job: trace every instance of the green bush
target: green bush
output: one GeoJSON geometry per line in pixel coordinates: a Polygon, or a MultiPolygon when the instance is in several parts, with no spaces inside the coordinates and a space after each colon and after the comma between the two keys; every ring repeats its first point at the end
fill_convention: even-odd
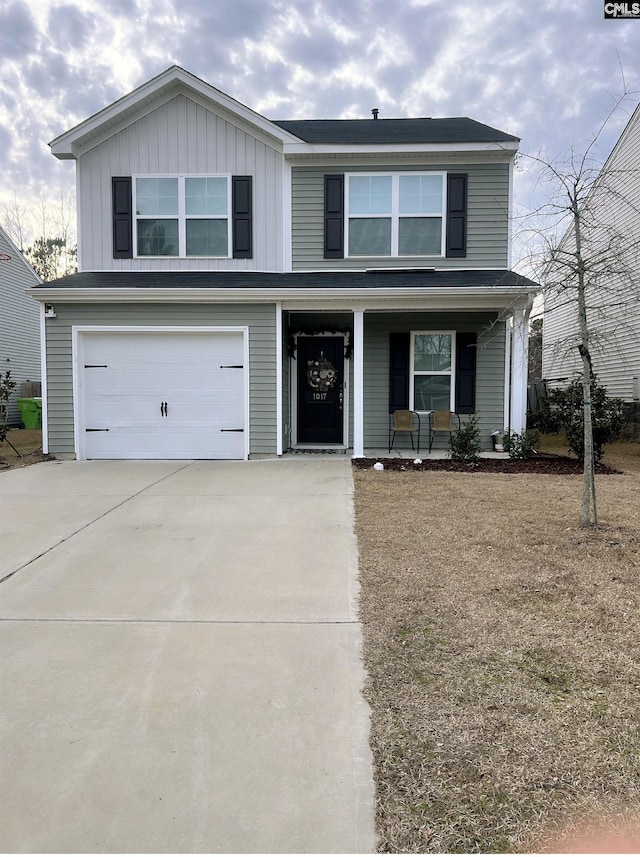
{"type": "Polygon", "coordinates": [[[536,452],[536,448],[539,443],[540,438],[538,433],[534,431],[523,431],[522,433],[506,431],[503,436],[503,445],[504,451],[508,453],[511,459],[527,459],[532,457],[536,452]]]}
{"type": "MultiPolygon", "coordinates": [[[[582,380],[577,377],[568,387],[549,390],[546,401],[537,418],[536,423],[541,430],[547,433],[564,432],[569,448],[580,460],[584,459],[584,404],[582,380]]],[[[600,463],[604,453],[604,446],[620,436],[625,424],[622,400],[607,397],[606,388],[598,384],[596,376],[592,374],[591,383],[591,401],[594,459],[595,463],[600,463]]]]}
{"type": "Polygon", "coordinates": [[[460,461],[474,463],[479,460],[482,447],[481,437],[477,422],[477,417],[471,416],[467,421],[463,423],[459,429],[450,435],[449,448],[450,458],[455,461],[460,461]]]}

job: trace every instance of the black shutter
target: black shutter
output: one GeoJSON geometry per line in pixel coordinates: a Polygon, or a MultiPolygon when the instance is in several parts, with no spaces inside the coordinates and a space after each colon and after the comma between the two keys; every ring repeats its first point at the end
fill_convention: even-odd
{"type": "Polygon", "coordinates": [[[344,258],[344,175],[324,175],[324,258],[328,259],[335,258],[344,258]]]}
{"type": "Polygon", "coordinates": [[[132,205],[132,177],[112,177],[112,206],[113,228],[113,259],[119,259],[132,258],[133,252],[132,232],[133,228],[132,205]]]}
{"type": "Polygon", "coordinates": [[[232,176],[232,238],[233,258],[242,259],[252,258],[252,176],[232,176]]]}
{"type": "Polygon", "coordinates": [[[456,414],[475,414],[476,363],[477,337],[476,332],[457,332],[456,340],[456,414]]]}
{"type": "Polygon", "coordinates": [[[447,212],[446,235],[446,256],[452,258],[466,257],[467,227],[467,192],[468,178],[467,174],[447,174],[447,212]]]}
{"type": "Polygon", "coordinates": [[[390,334],[389,363],[390,370],[389,383],[389,414],[398,409],[408,409],[409,405],[410,332],[395,332],[390,334]]]}

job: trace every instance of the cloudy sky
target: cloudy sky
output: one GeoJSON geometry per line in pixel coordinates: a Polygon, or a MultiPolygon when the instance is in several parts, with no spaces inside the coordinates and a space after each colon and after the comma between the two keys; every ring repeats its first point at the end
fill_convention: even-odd
{"type": "MultiPolygon", "coordinates": [[[[50,140],[175,63],[270,118],[369,118],[372,106],[380,108],[380,118],[467,116],[521,137],[521,152],[555,158],[590,139],[625,86],[633,92],[602,136],[597,154],[605,159],[638,101],[640,88],[640,20],[604,20],[602,0],[337,0],[0,0],[0,222],[14,199],[27,206],[44,191],[50,199],[74,190],[74,164],[53,159],[47,144],[50,140]]],[[[527,206],[534,185],[524,158],[515,183],[518,203],[527,206]]]]}

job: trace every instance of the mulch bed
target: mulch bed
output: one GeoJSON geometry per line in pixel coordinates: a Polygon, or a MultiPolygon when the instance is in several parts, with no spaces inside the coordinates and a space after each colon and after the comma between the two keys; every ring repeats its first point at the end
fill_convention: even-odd
{"type": "MultiPolygon", "coordinates": [[[[359,470],[371,469],[378,460],[384,465],[385,470],[398,471],[446,471],[450,472],[512,474],[534,473],[553,475],[581,475],[583,471],[582,462],[566,456],[540,453],[531,458],[521,460],[513,459],[481,459],[476,463],[455,462],[449,459],[422,459],[421,464],[414,464],[412,459],[390,458],[361,458],[352,460],[353,466],[359,470]]],[[[597,465],[596,474],[619,474],[622,472],[604,465],[597,465]]]]}

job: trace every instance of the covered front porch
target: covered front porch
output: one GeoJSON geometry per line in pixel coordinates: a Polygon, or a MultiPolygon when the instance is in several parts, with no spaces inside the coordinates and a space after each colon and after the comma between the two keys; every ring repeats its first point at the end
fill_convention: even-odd
{"type": "Polygon", "coordinates": [[[492,432],[508,429],[519,432],[525,430],[527,375],[529,295],[502,307],[478,298],[461,306],[459,293],[456,300],[394,301],[387,298],[346,307],[319,300],[313,307],[282,302],[278,307],[278,454],[341,454],[359,457],[446,457],[449,437],[437,435],[429,455],[428,412],[446,408],[460,415],[461,422],[473,414],[477,419],[486,456],[494,456],[492,432]],[[420,453],[412,448],[409,435],[397,437],[389,453],[389,419],[395,409],[417,410],[421,418],[420,453]]]}

